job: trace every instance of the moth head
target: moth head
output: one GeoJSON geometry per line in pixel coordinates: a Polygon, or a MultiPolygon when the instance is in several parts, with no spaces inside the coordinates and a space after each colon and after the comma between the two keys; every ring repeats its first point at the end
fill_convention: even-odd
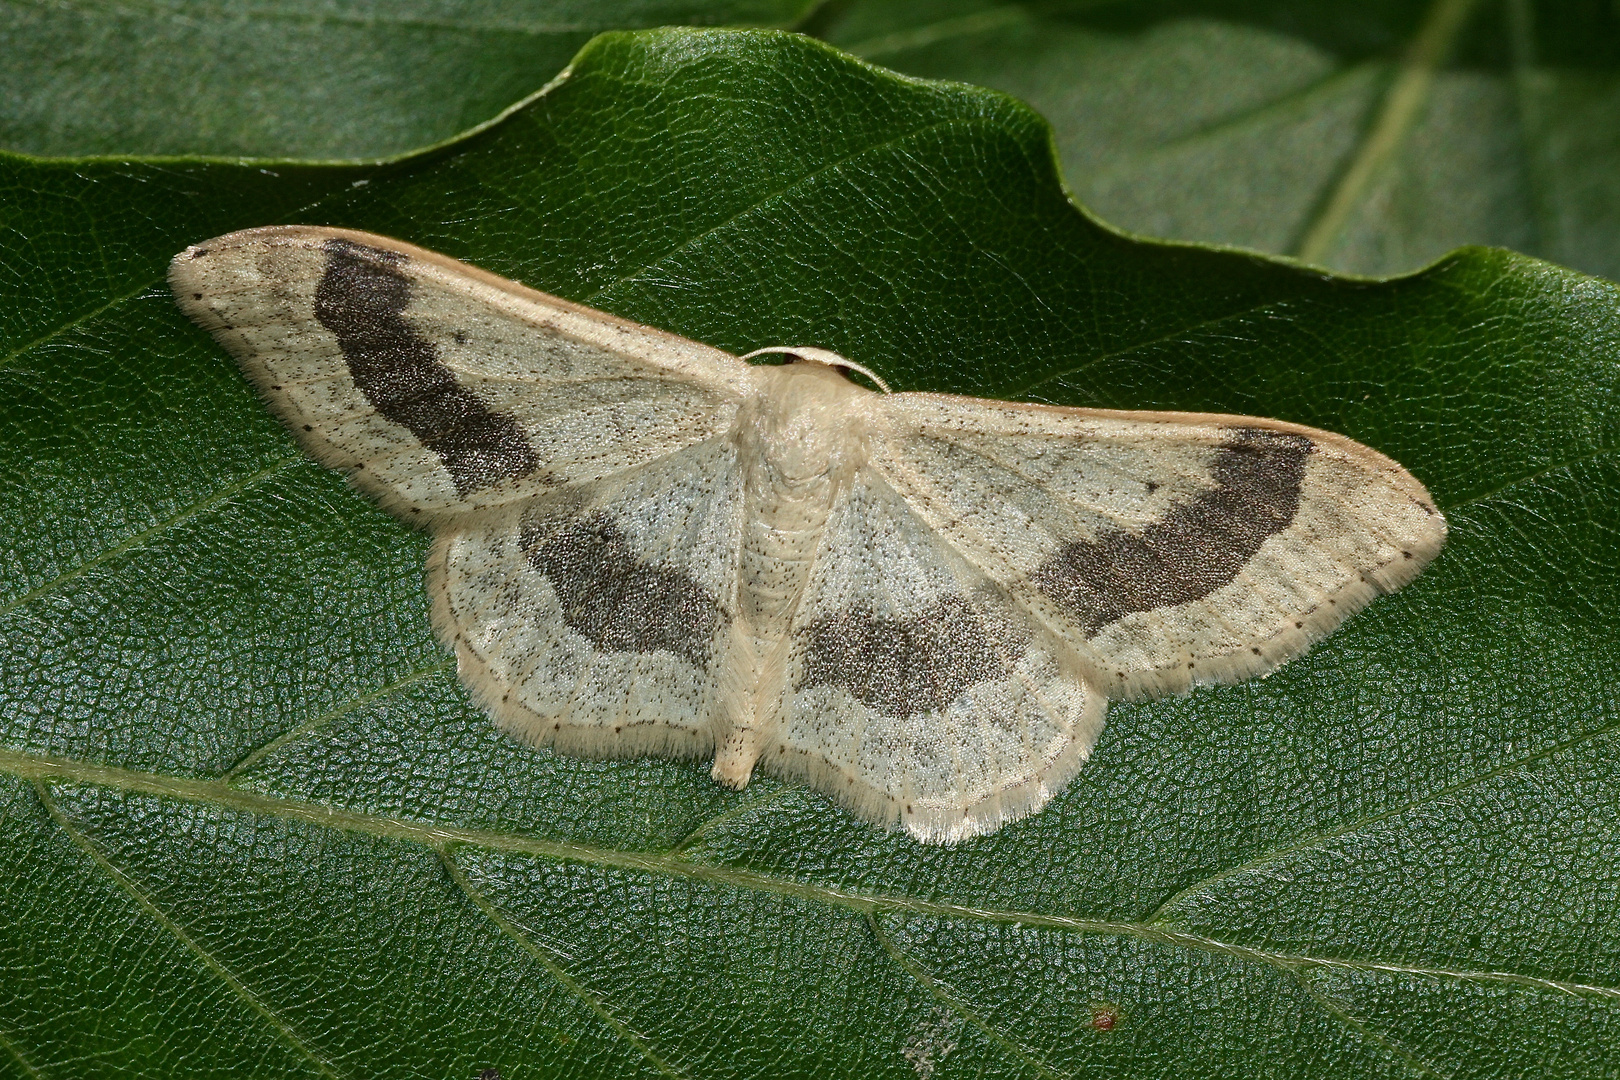
{"type": "Polygon", "coordinates": [[[744,362],[765,354],[783,354],[796,360],[854,371],[862,374],[885,393],[893,393],[886,382],[865,366],[855,363],[832,351],[816,347],[796,346],[774,346],[755,350],[741,357],[744,362]]]}

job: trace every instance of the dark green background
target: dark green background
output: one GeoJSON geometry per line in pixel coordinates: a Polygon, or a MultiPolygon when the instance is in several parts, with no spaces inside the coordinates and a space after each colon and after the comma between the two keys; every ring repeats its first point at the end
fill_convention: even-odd
{"type": "Polygon", "coordinates": [[[540,89],[595,31],[679,22],[793,24],[896,71],[991,86],[1028,100],[1052,123],[1067,181],[1086,206],[1115,226],[1148,236],[1241,245],[1371,276],[1412,271],[1465,243],[1502,245],[1613,279],[1620,274],[1620,11],[1610,0],[826,0],[354,0],[0,0],[0,147],[44,155],[180,153],[315,158],[378,158],[449,139],[540,89]],[[1419,78],[1415,112],[1396,116],[1396,87],[1419,78]]]}
{"type": "Polygon", "coordinates": [[[915,75],[975,82],[1019,95],[1051,120],[1066,177],[1085,206],[1113,224],[1145,235],[1250,246],[1361,274],[1384,275],[1415,270],[1461,244],[1503,245],[1614,279],[1620,272],[1620,8],[1608,0],[1123,0],[1011,4],[977,0],[854,0],[827,5],[813,18],[830,40],[878,63],[915,75]],[[1398,124],[1390,100],[1397,84],[1426,72],[1412,114],[1398,124]],[[1394,142],[1381,154],[1374,133],[1393,123],[1394,142]]]}
{"type": "Polygon", "coordinates": [[[597,38],[565,81],[492,129],[416,158],[372,166],[0,158],[0,318],[0,845],[0,1076],[304,1076],[628,1076],[1599,1076],[1620,1073],[1617,783],[1616,390],[1620,383],[1620,294],[1612,284],[1504,251],[1467,249],[1415,277],[1384,283],[1339,280],[1242,255],[1122,240],[1066,200],[1045,125],[1017,102],[982,90],[905,81],[797,37],[764,33],[673,31],[597,38]],[[734,349],[811,340],[869,365],[899,385],[1073,404],[1249,411],[1340,430],[1396,457],[1428,484],[1453,525],[1450,545],[1427,574],[1270,679],[1112,710],[1094,759],[1048,809],[991,837],[943,850],[873,830],[804,789],[763,780],[729,794],[696,762],[579,762],[512,744],[469,704],[427,625],[420,567],[425,544],[298,453],[211,341],[176,312],[161,276],[174,251],[217,232],[281,220],[380,230],[590,304],[734,349]]]}

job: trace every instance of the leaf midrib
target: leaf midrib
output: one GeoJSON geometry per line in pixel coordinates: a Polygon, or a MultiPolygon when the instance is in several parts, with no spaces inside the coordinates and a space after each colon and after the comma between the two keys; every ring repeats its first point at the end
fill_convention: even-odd
{"type": "Polygon", "coordinates": [[[1331,968],[1512,984],[1579,995],[1588,994],[1620,1000],[1620,987],[1555,980],[1511,971],[1465,970],[1280,952],[1227,942],[1203,935],[1143,923],[1088,919],[1045,913],[971,906],[896,893],[867,893],[804,882],[757,871],[694,861],[675,854],[625,851],[579,843],[389,817],[229,786],[221,781],[184,778],[0,748],[0,771],[33,782],[86,784],[124,792],[177,799],[422,845],[443,853],[462,846],[690,880],[718,886],[780,895],[859,912],[889,912],[1127,937],[1151,943],[1211,952],[1291,970],[1331,968]]]}

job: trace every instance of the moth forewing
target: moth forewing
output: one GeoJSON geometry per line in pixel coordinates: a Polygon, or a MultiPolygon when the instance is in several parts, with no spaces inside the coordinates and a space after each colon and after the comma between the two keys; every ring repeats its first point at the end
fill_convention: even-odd
{"type": "Polygon", "coordinates": [[[350,473],[355,483],[400,516],[428,517],[505,504],[634,466],[729,430],[734,410],[750,388],[752,369],[728,353],[561,300],[412,245],[350,230],[293,226],[246,230],[193,246],[172,260],[169,280],[182,308],[236,356],[245,374],[313,457],[350,473]]]}
{"type": "Polygon", "coordinates": [[[1375,596],[1406,584],[1440,551],[1446,524],[1422,485],[1394,461],[1344,436],[1301,425],[1238,415],[1074,409],[925,394],[903,394],[887,400],[893,417],[873,446],[873,462],[935,528],[1020,597],[1041,621],[1074,645],[1088,666],[1088,677],[1112,698],[1148,696],[1264,673],[1303,651],[1375,596]]]}
{"type": "Polygon", "coordinates": [[[409,244],[347,229],[280,227],[234,232],[176,255],[169,277],[181,308],[219,340],[302,445],[401,518],[434,533],[427,578],[436,633],[456,652],[461,680],[504,729],[525,741],[584,756],[712,756],[715,779],[740,788],[758,768],[805,781],[867,818],[929,842],[959,842],[1037,810],[1070,780],[1097,741],[1107,701],[1260,674],[1302,651],[1373,597],[1408,582],[1441,548],[1446,524],[1420,483],[1393,461],[1340,435],[1257,417],[1054,408],[922,393],[874,394],[839,373],[866,370],[822,349],[783,347],[788,364],[756,368],[725,352],[550,296],[409,244]]]}

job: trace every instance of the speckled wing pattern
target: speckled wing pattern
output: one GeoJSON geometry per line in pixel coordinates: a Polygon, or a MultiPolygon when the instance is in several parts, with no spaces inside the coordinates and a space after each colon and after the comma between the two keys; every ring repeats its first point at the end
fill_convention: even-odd
{"type": "Polygon", "coordinates": [[[1043,806],[1083,763],[1103,727],[1106,699],[1084,675],[1068,643],[1035,620],[1013,590],[994,580],[930,523],[873,468],[861,468],[828,519],[795,619],[775,754],[763,757],[772,770],[802,778],[879,821],[899,820],[913,836],[952,842],[994,828],[1043,806]]]}
{"type": "Polygon", "coordinates": [[[347,472],[359,487],[407,519],[492,507],[630,468],[727,431],[748,385],[748,366],[725,353],[560,300],[436,254],[369,234],[311,227],[273,227],[236,233],[188,248],[171,263],[170,282],[180,307],[237,357],[244,373],[312,457],[347,472]]]}
{"type": "Polygon", "coordinates": [[[1302,652],[1373,598],[1407,583],[1439,552],[1446,524],[1422,485],[1396,462],[1339,434],[1255,417],[1055,408],[931,394],[900,394],[888,399],[889,420],[870,441],[871,464],[934,530],[991,578],[1015,594],[1025,610],[1076,649],[1087,681],[1112,699],[1146,697],[1265,673],[1302,652]]]}
{"type": "Polygon", "coordinates": [[[1107,702],[1262,674],[1301,652],[1372,598],[1412,579],[1443,545],[1446,524],[1420,483],[1393,461],[1340,435],[1255,417],[1062,409],[921,393],[877,394],[849,382],[831,354],[811,349],[784,366],[752,365],[717,349],[581,307],[396,240],[336,228],[274,227],[221,236],[176,255],[169,279],[182,309],[220,341],[303,447],[403,519],[433,532],[427,579],[435,630],[455,650],[462,682],[504,729],[529,742],[584,756],[712,756],[715,779],[739,788],[758,770],[805,781],[869,819],[930,842],[958,842],[1040,809],[1082,766],[1101,730],[1107,702]]]}

